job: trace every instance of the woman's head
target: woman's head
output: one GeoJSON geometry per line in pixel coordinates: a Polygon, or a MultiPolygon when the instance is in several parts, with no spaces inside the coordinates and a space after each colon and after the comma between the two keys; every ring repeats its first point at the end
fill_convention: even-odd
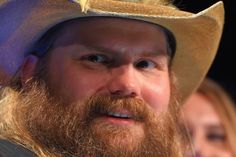
{"type": "Polygon", "coordinates": [[[232,102],[230,98],[224,90],[217,84],[211,80],[207,79],[206,78],[197,91],[187,100],[183,107],[183,119],[189,131],[192,138],[193,146],[194,153],[196,157],[236,157],[236,145],[235,147],[236,139],[236,114],[235,109],[232,102]]]}

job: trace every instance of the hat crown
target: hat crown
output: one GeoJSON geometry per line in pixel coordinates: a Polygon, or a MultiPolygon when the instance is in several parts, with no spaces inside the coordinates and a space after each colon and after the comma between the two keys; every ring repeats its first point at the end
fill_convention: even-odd
{"type": "Polygon", "coordinates": [[[173,2],[171,1],[173,0],[114,0],[117,1],[130,2],[141,3],[153,5],[167,5],[173,2]]]}
{"type": "MultiPolygon", "coordinates": [[[[137,3],[142,4],[154,6],[158,6],[160,5],[165,6],[169,6],[173,8],[177,8],[172,4],[173,0],[110,0],[112,3],[112,1],[123,2],[137,3]]],[[[79,3],[81,7],[82,12],[87,12],[89,2],[93,0],[69,0],[69,1],[77,3],[79,3]]]]}
{"type": "MultiPolygon", "coordinates": [[[[116,1],[127,2],[140,3],[152,5],[168,5],[172,3],[174,1],[172,0],[113,0],[116,1]]],[[[71,0],[69,1],[76,2],[82,4],[86,4],[87,1],[90,1],[88,0],[71,0]]]]}

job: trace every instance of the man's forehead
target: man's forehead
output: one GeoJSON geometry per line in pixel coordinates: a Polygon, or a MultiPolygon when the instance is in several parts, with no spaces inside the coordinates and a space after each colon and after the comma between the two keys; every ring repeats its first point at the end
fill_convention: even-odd
{"type": "Polygon", "coordinates": [[[98,18],[97,17],[93,18],[77,19],[64,24],[65,25],[59,34],[59,38],[55,42],[54,46],[64,46],[78,43],[88,45],[98,45],[108,47],[115,44],[121,44],[122,49],[129,47],[134,47],[138,48],[143,49],[144,47],[153,49],[154,45],[158,50],[159,45],[163,45],[164,49],[166,48],[166,38],[162,30],[156,26],[156,25],[136,20],[127,19],[119,18],[104,18],[106,17],[98,18]]]}

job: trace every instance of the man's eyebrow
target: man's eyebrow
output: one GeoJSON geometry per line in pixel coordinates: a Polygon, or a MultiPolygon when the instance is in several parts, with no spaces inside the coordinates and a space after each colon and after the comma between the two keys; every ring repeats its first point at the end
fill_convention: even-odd
{"type": "MultiPolygon", "coordinates": [[[[116,50],[111,49],[111,48],[100,46],[91,45],[87,44],[79,44],[82,46],[90,50],[100,52],[107,54],[118,54],[116,55],[120,54],[120,52],[116,50]]],[[[153,51],[144,51],[136,53],[133,53],[143,57],[149,57],[164,56],[168,56],[168,54],[167,50],[160,49],[153,51]]]]}
{"type": "Polygon", "coordinates": [[[163,56],[168,56],[168,55],[167,51],[163,50],[159,49],[161,50],[151,51],[145,51],[141,53],[140,54],[144,57],[148,57],[163,56]]]}
{"type": "Polygon", "coordinates": [[[101,52],[107,54],[117,54],[120,53],[116,51],[109,48],[108,48],[101,46],[97,46],[90,44],[92,45],[88,44],[82,44],[84,43],[80,44],[81,45],[87,49],[98,52],[101,52]]]}

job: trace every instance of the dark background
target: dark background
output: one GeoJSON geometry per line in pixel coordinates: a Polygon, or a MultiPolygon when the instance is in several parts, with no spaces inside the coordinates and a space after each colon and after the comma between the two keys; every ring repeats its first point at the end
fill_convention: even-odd
{"type": "MultiPolygon", "coordinates": [[[[208,74],[209,77],[216,81],[222,86],[224,87],[226,91],[230,94],[232,98],[236,101],[236,72],[235,68],[236,60],[235,53],[236,55],[236,48],[235,50],[236,44],[236,23],[235,25],[236,19],[236,1],[234,0],[223,0],[225,9],[225,22],[223,34],[219,48],[218,52],[211,68],[208,74]]],[[[205,9],[215,3],[219,1],[216,0],[175,0],[174,3],[176,6],[182,10],[196,13],[205,9]]]]}

